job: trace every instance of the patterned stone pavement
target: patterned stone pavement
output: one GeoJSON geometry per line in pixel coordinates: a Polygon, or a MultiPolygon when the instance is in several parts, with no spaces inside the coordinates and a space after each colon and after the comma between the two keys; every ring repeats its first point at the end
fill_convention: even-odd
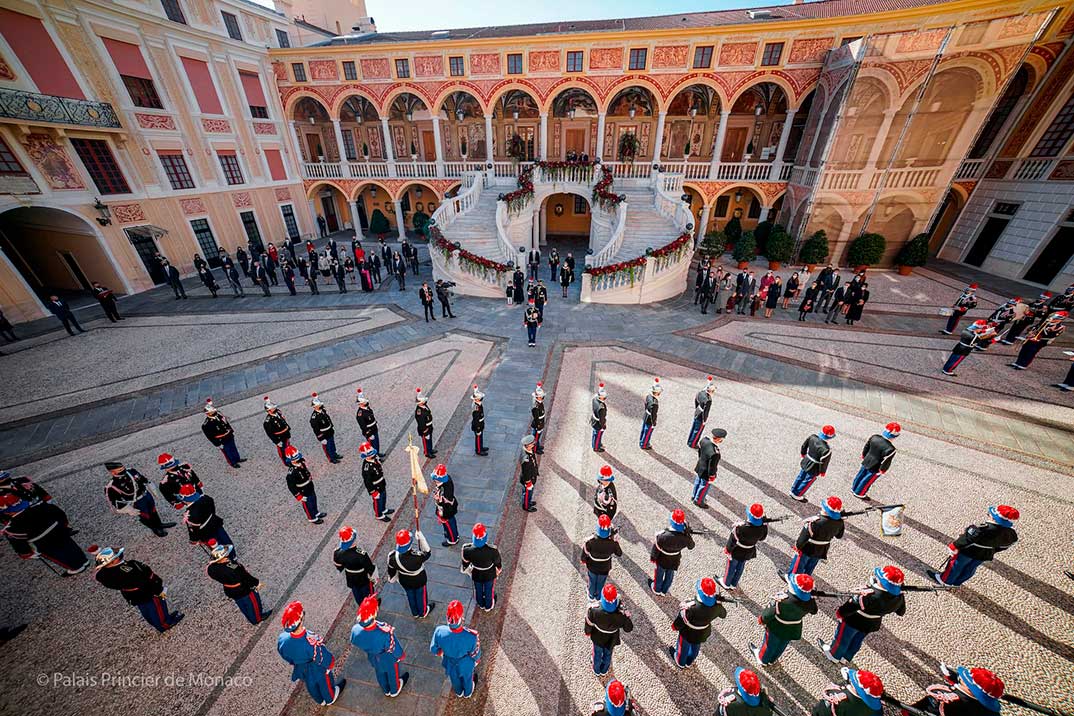
{"type": "MultiPolygon", "coordinates": [[[[903,698],[930,680],[935,659],[971,660],[999,668],[1015,692],[1034,697],[1034,685],[1050,679],[1061,688],[1054,705],[1069,704],[1074,603],[1062,573],[1070,550],[1053,529],[1074,517],[1065,478],[1072,463],[1069,395],[1048,390],[1060,346],[988,400],[975,396],[999,355],[967,369],[964,386],[934,381],[928,361],[899,360],[900,377],[888,380],[867,364],[889,344],[907,345],[911,356],[936,351],[937,307],[954,298],[963,280],[927,271],[897,285],[881,271],[872,277],[874,305],[858,328],[803,327],[781,310],[771,321],[702,316],[686,296],[652,307],[605,307],[560,300],[554,287],[537,348],[526,347],[520,309],[492,300],[458,299],[455,318],[424,322],[415,292],[428,264],[402,293],[387,283],[374,293],[211,297],[192,290],[188,301],[175,301],[166,288],[123,300],[124,325],[92,320],[90,335],[71,339],[42,323],[5,363],[10,398],[0,402],[0,460],[46,483],[81,531],[79,541],[121,544],[164,576],[174,603],[190,615],[180,628],[158,638],[117,598],[82,576],[63,581],[5,552],[0,625],[30,624],[0,657],[11,685],[0,698],[0,711],[19,703],[19,713],[130,709],[182,714],[321,713],[288,678],[273,648],[278,622],[251,628],[200,571],[204,561],[179,532],[161,541],[127,518],[110,513],[102,495],[103,461],[120,455],[155,480],[155,454],[166,449],[195,464],[224,515],[245,564],[266,582],[266,606],[304,599],[311,629],[326,636],[350,685],[331,714],[512,713],[575,714],[600,695],[579,623],[584,600],[576,556],[593,526],[588,503],[599,462],[588,449],[587,400],[598,377],[613,390],[608,461],[620,473],[626,557],[612,575],[635,611],[638,628],[616,655],[616,673],[630,682],[646,713],[705,713],[756,635],[752,619],[778,586],[773,568],[782,564],[797,527],[782,523],[744,579],[746,599],[718,629],[693,673],[681,674],[660,657],[675,600],[656,602],[643,592],[649,538],[672,508],[686,501],[694,457],[684,444],[689,402],[705,372],[717,374],[721,385],[715,412],[731,431],[716,509],[690,518],[722,533],[749,502],[761,499],[772,513],[811,513],[785,497],[801,439],[821,421],[840,426],[837,456],[823,489],[845,496],[858,445],[880,424],[896,418],[906,426],[896,469],[876,487],[877,497],[910,503],[906,535],[886,542],[860,517],[834,562],[817,571],[827,587],[852,588],[879,559],[901,565],[913,579],[942,556],[943,544],[993,501],[1008,500],[1023,510],[1022,543],[956,595],[915,595],[911,613],[871,640],[860,661],[879,670],[903,698]],[[488,524],[506,559],[497,609],[474,620],[485,648],[484,683],[472,701],[452,698],[427,641],[449,598],[460,597],[474,613],[456,549],[442,549],[430,502],[421,504],[421,523],[433,547],[430,596],[439,606],[430,620],[412,621],[398,586],[385,586],[383,613],[406,643],[411,684],[390,703],[376,694],[366,660],[346,645],[355,607],[330,562],[337,526],[351,523],[382,571],[393,531],[414,522],[404,444],[412,423],[413,386],[432,391],[439,454],[456,481],[463,538],[477,520],[488,524]],[[264,393],[281,402],[301,448],[307,451],[328,516],[325,526],[307,526],[282,483],[284,472],[259,426],[264,393]],[[352,395],[357,384],[370,394],[382,426],[395,521],[375,522],[359,478],[352,395]],[[526,517],[517,507],[516,442],[526,431],[532,386],[542,378],[549,392],[550,442],[542,463],[538,513],[526,517]],[[113,690],[37,687],[37,673],[202,673],[235,681],[190,689],[113,690]],[[209,394],[237,424],[246,465],[235,473],[200,434],[200,405],[209,394]],[[307,427],[308,393],[327,394],[346,461],[326,466],[307,427]],[[668,382],[652,454],[637,450],[642,393],[654,373],[668,382]],[[488,458],[474,456],[467,395],[475,381],[486,394],[488,458]],[[80,368],[79,376],[43,371],[49,363],[80,368]],[[1017,664],[996,652],[996,644],[1026,654],[1017,664]],[[898,306],[908,295],[929,309],[915,313],[898,306]],[[53,642],[56,622],[66,625],[66,637],[53,642]],[[776,333],[780,344],[749,338],[776,333]],[[118,346],[140,358],[122,362],[118,346]]],[[[832,671],[816,651],[802,646],[764,677],[774,696],[806,706],[832,671]]],[[[690,555],[674,593],[686,597],[687,581],[722,565],[722,536],[713,536],[690,555]]],[[[806,632],[828,634],[830,604],[806,632]]]]}

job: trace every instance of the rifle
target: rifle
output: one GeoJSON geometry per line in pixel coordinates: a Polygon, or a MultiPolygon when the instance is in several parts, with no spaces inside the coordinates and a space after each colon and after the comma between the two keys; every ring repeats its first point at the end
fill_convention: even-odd
{"type": "Polygon", "coordinates": [[[762,523],[765,524],[782,522],[797,516],[795,515],[786,515],[779,517],[772,518],[766,517],[762,518],[762,523]]]}
{"type": "Polygon", "coordinates": [[[686,530],[687,534],[707,535],[714,534],[714,531],[706,528],[695,528],[691,526],[687,525],[686,530]]]}
{"type": "Polygon", "coordinates": [[[828,592],[814,589],[811,593],[814,597],[829,598],[855,598],[861,595],[859,593],[847,592],[828,592]]]}
{"type": "Polygon", "coordinates": [[[901,586],[902,591],[911,592],[944,592],[949,591],[954,588],[932,587],[928,586],[906,585],[905,584],[901,586]]]}
{"type": "Polygon", "coordinates": [[[786,711],[785,711],[780,708],[774,703],[769,699],[768,703],[773,712],[778,716],[789,716],[786,711]]]}
{"type": "Polygon", "coordinates": [[[879,510],[884,510],[906,506],[903,504],[890,504],[886,505],[879,505],[866,508],[862,510],[852,511],[842,511],[842,517],[846,518],[847,517],[860,515],[879,510]]]}
{"type": "MultiPolygon", "coordinates": [[[[1037,704],[1015,695],[1006,693],[999,699],[1001,700],[1049,716],[1071,716],[1071,714],[1037,704]]],[[[953,684],[958,681],[957,673],[944,663],[940,662],[940,671],[943,676],[948,682],[953,684]]]]}
{"type": "Polygon", "coordinates": [[[912,716],[938,716],[936,712],[924,710],[900,701],[894,697],[885,693],[880,697],[883,702],[896,706],[912,716]]]}

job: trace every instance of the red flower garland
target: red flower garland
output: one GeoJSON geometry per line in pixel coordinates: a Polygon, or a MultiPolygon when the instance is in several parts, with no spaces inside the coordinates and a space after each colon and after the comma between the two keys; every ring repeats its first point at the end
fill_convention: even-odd
{"type": "Polygon", "coordinates": [[[509,270],[507,265],[456,247],[454,244],[444,239],[438,227],[432,227],[431,234],[436,248],[443,252],[445,259],[458,252],[460,265],[464,262],[481,268],[503,274],[509,270]]]}

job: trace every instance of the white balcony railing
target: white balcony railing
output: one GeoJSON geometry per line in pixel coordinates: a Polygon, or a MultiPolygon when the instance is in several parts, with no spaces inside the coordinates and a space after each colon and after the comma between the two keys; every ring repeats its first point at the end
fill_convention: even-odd
{"type": "Polygon", "coordinates": [[[351,177],[360,179],[373,178],[386,178],[390,176],[390,168],[388,164],[384,162],[364,162],[350,161],[349,166],[351,177]]]}
{"type": "Polygon", "coordinates": [[[713,179],[721,181],[768,181],[771,174],[771,164],[767,163],[737,162],[720,162],[716,167],[716,172],[713,179]]]}
{"type": "Polygon", "coordinates": [[[639,161],[635,162],[604,162],[603,165],[611,169],[613,173],[613,177],[617,179],[641,179],[648,178],[653,170],[651,164],[646,161],[639,161]]]}
{"type": "Polygon", "coordinates": [[[436,162],[423,162],[413,161],[411,162],[397,162],[396,166],[397,170],[398,176],[402,178],[435,178],[437,175],[437,167],[436,162]]]}
{"type": "Polygon", "coordinates": [[[341,163],[337,162],[305,162],[303,165],[304,178],[309,179],[338,179],[343,178],[343,172],[341,163]]]}
{"type": "Polygon", "coordinates": [[[978,179],[983,173],[986,160],[982,159],[965,159],[956,171],[954,177],[955,180],[973,179],[978,179]]]}
{"type": "Polygon", "coordinates": [[[444,163],[445,171],[445,176],[451,178],[460,177],[469,172],[485,171],[485,161],[473,161],[465,160],[463,161],[449,161],[444,163]]]}
{"type": "Polygon", "coordinates": [[[910,167],[891,169],[886,172],[877,171],[873,174],[869,183],[869,188],[874,189],[880,187],[882,181],[884,188],[915,188],[930,187],[935,185],[939,174],[943,170],[943,166],[934,166],[930,167],[910,167]]]}

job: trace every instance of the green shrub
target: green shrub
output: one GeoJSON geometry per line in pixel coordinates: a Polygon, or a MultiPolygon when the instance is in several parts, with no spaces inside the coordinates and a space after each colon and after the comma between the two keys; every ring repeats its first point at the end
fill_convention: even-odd
{"type": "Polygon", "coordinates": [[[818,230],[807,239],[801,247],[799,253],[799,261],[804,264],[811,265],[821,264],[829,256],[829,248],[825,230],[818,230]]]}
{"type": "Polygon", "coordinates": [[[917,267],[924,266],[927,262],[929,250],[929,235],[926,233],[921,233],[906,242],[900,250],[895,262],[898,266],[917,267]]]}
{"type": "Polygon", "coordinates": [[[369,228],[370,233],[377,236],[384,236],[390,232],[391,228],[387,218],[380,209],[374,209],[370,219],[369,228]]]}
{"type": "Polygon", "coordinates": [[[731,218],[726,225],[723,230],[728,239],[731,243],[736,244],[743,235],[741,223],[737,216],[731,218]]]}
{"type": "Polygon", "coordinates": [[[792,238],[781,225],[774,225],[767,239],[767,247],[764,255],[771,261],[783,263],[789,261],[793,255],[794,243],[792,238]]]}
{"type": "Polygon", "coordinates": [[[701,255],[706,258],[714,258],[720,256],[725,252],[728,241],[726,235],[720,231],[710,231],[704,237],[699,248],[701,255]]]}
{"type": "Polygon", "coordinates": [[[745,231],[734,245],[733,254],[734,259],[739,262],[748,262],[753,261],[756,257],[756,241],[753,231],[745,231]]]}
{"type": "Polygon", "coordinates": [[[883,257],[886,247],[886,240],[882,235],[875,233],[867,233],[861,235],[851,243],[848,253],[848,262],[851,267],[871,265],[877,264],[883,257]]]}
{"type": "Polygon", "coordinates": [[[412,216],[412,225],[415,232],[424,237],[426,233],[430,217],[425,213],[421,211],[416,211],[412,216]]]}

